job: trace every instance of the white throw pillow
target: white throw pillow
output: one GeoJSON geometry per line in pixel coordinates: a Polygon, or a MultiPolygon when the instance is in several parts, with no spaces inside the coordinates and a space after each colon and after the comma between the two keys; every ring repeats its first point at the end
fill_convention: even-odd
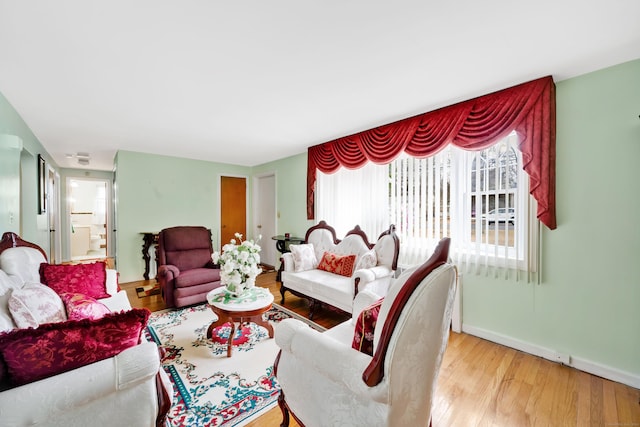
{"type": "Polygon", "coordinates": [[[64,303],[58,294],[49,287],[39,283],[28,283],[21,289],[17,289],[12,292],[8,302],[9,309],[15,323],[18,328],[26,328],[30,327],[37,328],[40,324],[66,321],[67,319],[64,303]]]}
{"type": "Polygon", "coordinates": [[[308,244],[290,245],[289,248],[293,256],[294,262],[294,272],[300,272],[313,269],[317,267],[318,263],[314,250],[313,244],[308,244]]]}
{"type": "Polygon", "coordinates": [[[359,257],[356,263],[355,271],[362,269],[374,268],[377,264],[377,256],[375,250],[372,249],[359,256],[359,257]]]}
{"type": "Polygon", "coordinates": [[[14,289],[20,289],[20,280],[9,276],[2,270],[0,270],[0,332],[10,331],[16,328],[16,326],[11,315],[8,305],[9,299],[14,289]]]}
{"type": "Polygon", "coordinates": [[[40,264],[46,262],[45,258],[39,250],[29,247],[17,247],[4,250],[0,256],[0,269],[12,276],[16,276],[23,280],[21,284],[29,282],[40,282],[40,264]]]}

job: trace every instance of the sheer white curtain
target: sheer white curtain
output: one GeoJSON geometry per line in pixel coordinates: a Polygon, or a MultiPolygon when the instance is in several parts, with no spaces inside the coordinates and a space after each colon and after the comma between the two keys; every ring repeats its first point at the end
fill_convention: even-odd
{"type": "Polygon", "coordinates": [[[324,220],[330,225],[335,228],[338,238],[343,238],[348,231],[358,224],[366,234],[370,242],[374,243],[382,232],[388,229],[390,225],[389,218],[389,166],[369,163],[363,167],[355,170],[341,168],[333,174],[325,174],[318,171],[316,185],[316,219],[324,220]]]}
{"type": "Polygon", "coordinates": [[[450,181],[450,150],[446,149],[437,155],[423,159],[419,159],[407,156],[403,156],[390,163],[391,186],[390,190],[391,208],[391,222],[396,225],[396,230],[401,242],[399,260],[400,266],[408,266],[420,263],[427,259],[440,239],[446,236],[452,236],[451,224],[450,181]]]}
{"type": "Polygon", "coordinates": [[[339,238],[358,223],[372,241],[391,224],[395,224],[400,243],[399,267],[407,267],[421,263],[429,257],[440,239],[447,236],[452,238],[451,257],[462,270],[480,272],[518,270],[537,272],[539,231],[535,204],[528,193],[528,180],[521,166],[521,154],[517,148],[517,135],[513,133],[485,150],[471,152],[450,146],[430,158],[420,159],[404,155],[384,166],[369,164],[357,170],[340,169],[332,175],[318,174],[316,193],[316,218],[323,219],[336,228],[339,238]]]}

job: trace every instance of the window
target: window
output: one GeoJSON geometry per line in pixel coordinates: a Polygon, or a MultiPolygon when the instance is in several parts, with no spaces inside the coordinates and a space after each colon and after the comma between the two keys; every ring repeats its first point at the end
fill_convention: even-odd
{"type": "Polygon", "coordinates": [[[317,218],[324,219],[336,228],[338,235],[343,235],[356,224],[361,226],[372,241],[391,224],[395,224],[401,243],[399,266],[404,267],[422,262],[430,255],[438,241],[444,236],[452,237],[452,256],[457,263],[472,266],[495,266],[533,271],[529,253],[536,254],[530,247],[532,225],[529,218],[535,218],[535,211],[528,193],[528,177],[522,169],[521,153],[517,148],[517,135],[514,133],[483,151],[468,152],[450,145],[435,156],[423,159],[402,156],[387,165],[369,164],[355,171],[342,168],[333,175],[318,174],[316,196],[317,218]]]}

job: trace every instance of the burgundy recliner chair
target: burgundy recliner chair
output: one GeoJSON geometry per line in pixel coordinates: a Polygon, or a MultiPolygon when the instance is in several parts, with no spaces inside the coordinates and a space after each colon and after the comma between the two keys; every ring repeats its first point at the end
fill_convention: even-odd
{"type": "Polygon", "coordinates": [[[179,226],[163,229],[158,235],[158,279],[163,299],[167,307],[180,307],[205,302],[207,293],[212,290],[221,286],[219,265],[214,265],[211,257],[213,250],[210,230],[200,226],[179,226]]]}

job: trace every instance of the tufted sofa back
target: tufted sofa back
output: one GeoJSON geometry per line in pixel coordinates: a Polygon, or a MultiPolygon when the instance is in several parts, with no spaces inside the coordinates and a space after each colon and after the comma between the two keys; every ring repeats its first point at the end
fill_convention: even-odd
{"type": "Polygon", "coordinates": [[[359,257],[371,249],[375,249],[377,260],[377,265],[384,265],[396,271],[399,249],[399,241],[393,225],[386,231],[380,235],[378,241],[374,244],[370,244],[365,233],[357,226],[352,230],[348,232],[344,239],[340,240],[336,238],[335,231],[332,227],[328,226],[323,220],[319,224],[309,229],[306,235],[306,243],[312,243],[317,261],[321,259],[325,251],[341,255],[347,255],[354,254],[359,257]]]}

